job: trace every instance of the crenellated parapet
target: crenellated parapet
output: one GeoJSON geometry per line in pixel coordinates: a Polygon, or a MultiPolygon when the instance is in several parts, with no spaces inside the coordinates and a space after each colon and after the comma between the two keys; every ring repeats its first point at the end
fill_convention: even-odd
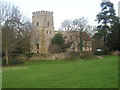
{"type": "Polygon", "coordinates": [[[53,12],[49,11],[48,11],[40,10],[42,11],[37,11],[32,13],[33,16],[35,16],[38,15],[36,16],[41,15],[53,15],[53,12]]]}

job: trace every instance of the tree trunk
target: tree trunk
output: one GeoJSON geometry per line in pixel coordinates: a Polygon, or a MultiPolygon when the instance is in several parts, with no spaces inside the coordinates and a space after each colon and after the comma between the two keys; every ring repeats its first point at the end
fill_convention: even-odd
{"type": "Polygon", "coordinates": [[[6,65],[8,65],[8,51],[7,47],[5,52],[6,58],[6,65]]]}

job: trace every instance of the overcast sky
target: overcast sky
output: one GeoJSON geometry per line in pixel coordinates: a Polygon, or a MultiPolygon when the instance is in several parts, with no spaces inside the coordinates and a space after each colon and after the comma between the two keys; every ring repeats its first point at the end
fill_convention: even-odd
{"type": "MultiPolygon", "coordinates": [[[[102,0],[5,0],[12,3],[18,6],[19,6],[20,10],[22,11],[23,15],[27,16],[30,19],[32,19],[32,12],[44,10],[51,11],[53,11],[54,19],[54,26],[56,30],[59,28],[62,21],[67,19],[71,19],[71,20],[79,18],[82,16],[87,17],[89,21],[90,24],[93,25],[97,25],[97,22],[95,22],[96,16],[101,9],[100,6],[100,4],[102,0]]],[[[118,13],[118,3],[120,0],[110,0],[114,5],[114,7],[116,11],[117,15],[118,13]]]]}

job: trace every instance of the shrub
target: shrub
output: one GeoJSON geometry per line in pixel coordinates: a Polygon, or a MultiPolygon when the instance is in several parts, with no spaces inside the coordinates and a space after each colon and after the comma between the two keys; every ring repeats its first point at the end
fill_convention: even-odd
{"type": "Polygon", "coordinates": [[[90,58],[93,57],[93,53],[91,52],[81,52],[81,58],[84,59],[90,58]]]}
{"type": "Polygon", "coordinates": [[[47,57],[49,57],[49,54],[45,53],[39,53],[38,56],[46,58],[47,57]]]}
{"type": "Polygon", "coordinates": [[[5,58],[2,58],[2,65],[5,65],[6,63],[5,58]]]}
{"type": "Polygon", "coordinates": [[[48,51],[49,49],[49,52],[54,54],[55,53],[65,52],[65,42],[62,35],[61,34],[57,34],[52,38],[48,51]]]}
{"type": "Polygon", "coordinates": [[[54,44],[58,45],[61,49],[63,49],[65,45],[65,42],[62,35],[60,34],[56,34],[52,39],[51,43],[54,44]]]}
{"type": "Polygon", "coordinates": [[[28,59],[32,57],[33,53],[27,53],[25,54],[26,58],[27,59],[28,59]]]}
{"type": "Polygon", "coordinates": [[[80,52],[71,52],[69,53],[70,57],[75,57],[80,56],[80,52]]]}
{"type": "Polygon", "coordinates": [[[19,64],[23,64],[24,62],[22,60],[18,59],[14,59],[12,60],[8,63],[14,65],[19,64]]]}
{"type": "Polygon", "coordinates": [[[104,54],[103,51],[94,51],[94,54],[97,55],[103,55],[104,54]]]}
{"type": "Polygon", "coordinates": [[[110,50],[108,48],[104,48],[103,50],[103,54],[106,55],[110,54],[110,50]]]}
{"type": "Polygon", "coordinates": [[[61,51],[60,47],[59,46],[54,44],[50,44],[49,48],[49,52],[53,54],[58,53],[62,52],[61,51]]]}

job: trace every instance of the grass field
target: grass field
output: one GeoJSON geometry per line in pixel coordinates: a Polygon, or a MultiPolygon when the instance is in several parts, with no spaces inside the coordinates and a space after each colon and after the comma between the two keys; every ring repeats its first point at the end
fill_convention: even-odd
{"type": "Polygon", "coordinates": [[[23,65],[7,67],[3,67],[3,88],[117,88],[118,86],[118,57],[116,56],[104,56],[104,59],[100,59],[96,58],[90,59],[86,61],[84,61],[79,59],[73,60],[66,60],[48,61],[30,61],[23,65]]]}

